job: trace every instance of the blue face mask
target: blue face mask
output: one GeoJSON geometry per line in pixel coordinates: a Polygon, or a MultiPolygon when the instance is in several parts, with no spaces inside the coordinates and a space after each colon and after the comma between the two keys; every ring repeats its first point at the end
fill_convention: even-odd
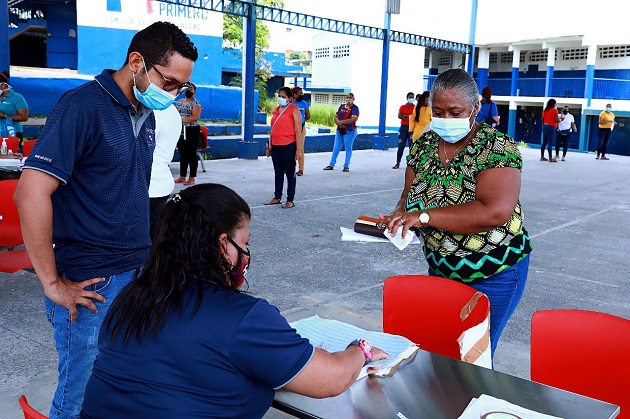
{"type": "Polygon", "coordinates": [[[285,98],[279,97],[278,100],[278,105],[282,107],[287,106],[288,102],[289,101],[285,98]]]}
{"type": "Polygon", "coordinates": [[[145,92],[140,92],[137,88],[135,78],[135,73],[133,76],[133,80],[134,84],[133,89],[136,99],[146,107],[153,110],[163,110],[169,107],[175,99],[175,96],[161,89],[151,82],[146,69],[146,63],[145,66],[145,72],[150,83],[145,92]]]}
{"type": "Polygon", "coordinates": [[[612,108],[611,107],[607,107],[606,110],[606,112],[611,112],[612,110],[612,108]]]}
{"type": "Polygon", "coordinates": [[[470,124],[470,118],[472,115],[472,111],[468,118],[444,118],[432,117],[431,124],[431,129],[442,138],[445,142],[452,143],[458,142],[468,134],[472,128],[470,124]]]}
{"type": "Polygon", "coordinates": [[[408,104],[414,104],[415,100],[412,98],[408,98],[407,101],[408,104]]]}

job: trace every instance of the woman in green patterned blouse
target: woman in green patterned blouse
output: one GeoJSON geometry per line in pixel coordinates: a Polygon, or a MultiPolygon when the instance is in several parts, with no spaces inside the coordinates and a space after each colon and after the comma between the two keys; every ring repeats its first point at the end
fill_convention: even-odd
{"type": "Polygon", "coordinates": [[[522,158],[514,140],[484,123],[474,122],[480,106],[478,88],[473,78],[462,69],[451,69],[437,76],[431,90],[432,114],[431,130],[424,133],[413,145],[408,156],[404,190],[392,214],[387,217],[390,231],[394,233],[402,226],[404,234],[410,229],[417,229],[424,241],[423,251],[429,267],[429,274],[443,277],[462,282],[486,294],[490,300],[490,336],[493,355],[502,331],[522,297],[527,277],[531,243],[523,224],[523,213],[519,200],[521,181],[522,158]]]}

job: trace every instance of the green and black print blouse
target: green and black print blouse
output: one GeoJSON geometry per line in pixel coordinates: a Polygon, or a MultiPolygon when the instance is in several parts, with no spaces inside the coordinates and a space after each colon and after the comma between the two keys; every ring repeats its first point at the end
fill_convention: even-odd
{"type": "MultiPolygon", "coordinates": [[[[440,160],[438,153],[439,136],[432,131],[425,132],[412,146],[406,163],[414,170],[415,177],[405,203],[406,212],[419,211],[432,208],[462,204],[475,200],[477,174],[484,170],[495,168],[517,168],[522,171],[522,159],[517,146],[513,139],[483,123],[476,135],[451,162],[450,166],[445,167],[440,160]]],[[[439,275],[448,278],[469,282],[479,278],[486,278],[517,263],[531,252],[531,243],[523,224],[524,215],[519,201],[510,219],[503,225],[486,232],[471,234],[458,234],[431,227],[421,227],[419,231],[424,241],[423,249],[429,267],[439,275]]]]}

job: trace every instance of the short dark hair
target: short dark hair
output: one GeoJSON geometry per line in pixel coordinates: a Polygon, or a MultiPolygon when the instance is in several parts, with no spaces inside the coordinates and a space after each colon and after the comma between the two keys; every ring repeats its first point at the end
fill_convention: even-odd
{"type": "Polygon", "coordinates": [[[288,98],[292,98],[293,93],[292,92],[291,88],[284,86],[277,91],[280,92],[284,92],[288,98]]]}
{"type": "Polygon", "coordinates": [[[407,97],[408,99],[410,95],[413,99],[414,96],[414,93],[413,92],[409,92],[407,93],[407,97]]]}
{"type": "Polygon", "coordinates": [[[183,57],[195,62],[198,58],[198,51],[194,44],[184,32],[177,26],[169,22],[158,21],[135,34],[130,43],[127,53],[125,64],[127,64],[129,56],[132,52],[138,52],[151,63],[155,65],[168,66],[170,58],[174,53],[178,53],[183,57]]]}
{"type": "MultiPolygon", "coordinates": [[[[239,292],[237,285],[228,279],[226,266],[220,250],[220,236],[225,232],[229,237],[251,217],[250,207],[235,191],[223,185],[210,183],[197,185],[183,190],[168,200],[160,213],[155,241],[152,245],[149,257],[141,274],[124,288],[114,301],[105,318],[105,326],[110,330],[113,339],[118,333],[122,333],[124,342],[133,335],[140,341],[146,334],[157,334],[161,329],[171,308],[180,308],[192,289],[213,284],[223,289],[239,292]]],[[[196,308],[202,303],[200,293],[196,308]]]]}
{"type": "Polygon", "coordinates": [[[298,93],[303,91],[302,87],[296,86],[292,88],[292,94],[298,94],[298,93]]]}

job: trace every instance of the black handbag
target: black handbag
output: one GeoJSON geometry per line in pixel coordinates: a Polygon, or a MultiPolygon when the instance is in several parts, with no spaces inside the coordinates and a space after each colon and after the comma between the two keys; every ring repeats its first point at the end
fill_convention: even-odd
{"type": "Polygon", "coordinates": [[[342,136],[346,135],[346,131],[347,132],[345,127],[338,127],[337,129],[340,135],[342,136]]]}
{"type": "Polygon", "coordinates": [[[381,238],[388,238],[383,234],[388,225],[386,220],[364,216],[359,216],[355,222],[354,227],[354,232],[381,238]]]}

